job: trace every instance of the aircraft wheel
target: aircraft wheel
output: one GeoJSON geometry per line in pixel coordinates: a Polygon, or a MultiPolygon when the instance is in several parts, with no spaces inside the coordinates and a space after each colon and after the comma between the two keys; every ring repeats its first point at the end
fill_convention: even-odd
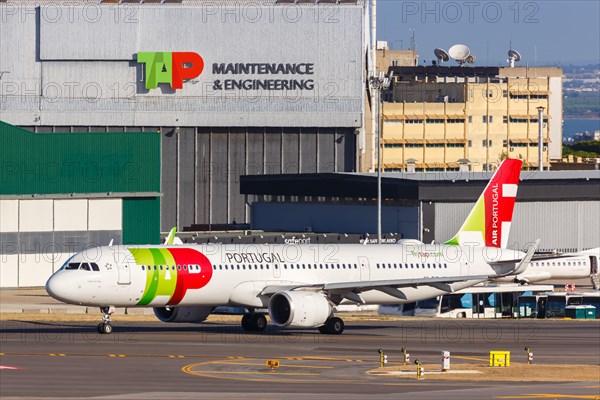
{"type": "Polygon", "coordinates": [[[338,335],[344,332],[344,321],[340,318],[336,317],[332,317],[327,320],[327,330],[330,332],[326,332],[332,335],[338,335]]]}
{"type": "Polygon", "coordinates": [[[250,320],[251,315],[249,314],[244,314],[241,321],[241,325],[244,331],[251,331],[251,327],[250,320]]]}
{"type": "Polygon", "coordinates": [[[344,323],[342,319],[337,317],[331,317],[326,321],[325,325],[319,327],[319,332],[326,334],[338,335],[342,333],[344,329],[344,323]]]}
{"type": "Polygon", "coordinates": [[[97,326],[97,332],[101,334],[103,333],[102,331],[104,323],[103,325],[103,323],[99,323],[97,326]]]}
{"type": "Polygon", "coordinates": [[[101,333],[104,334],[111,334],[113,330],[112,325],[111,325],[107,323],[102,323],[101,326],[101,333]]]}
{"type": "Polygon", "coordinates": [[[253,328],[253,330],[260,332],[264,331],[266,329],[267,325],[267,321],[265,315],[261,314],[255,314],[251,320],[251,324],[253,328]]]}

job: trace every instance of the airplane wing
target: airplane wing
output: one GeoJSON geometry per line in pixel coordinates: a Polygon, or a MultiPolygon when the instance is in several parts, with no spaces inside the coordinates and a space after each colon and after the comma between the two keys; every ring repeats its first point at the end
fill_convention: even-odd
{"type": "Polygon", "coordinates": [[[539,238],[530,248],[522,259],[503,261],[491,264],[498,273],[494,275],[478,275],[447,277],[428,277],[409,279],[400,279],[369,281],[356,281],[303,285],[272,285],[265,287],[259,295],[270,296],[280,291],[299,290],[318,291],[325,292],[330,299],[337,299],[339,303],[344,298],[357,303],[365,303],[359,293],[371,290],[376,290],[403,300],[407,300],[407,296],[402,292],[402,288],[415,287],[422,285],[430,286],[450,293],[454,291],[451,284],[456,282],[473,281],[483,281],[507,275],[520,274],[527,268],[539,244],[539,238]]]}
{"type": "Polygon", "coordinates": [[[355,281],[309,285],[272,285],[265,287],[260,294],[269,296],[281,291],[296,290],[301,290],[322,291],[327,293],[330,298],[336,295],[339,299],[343,298],[360,303],[365,303],[360,296],[360,293],[371,290],[377,290],[403,300],[408,299],[401,289],[407,287],[416,287],[420,285],[425,285],[434,287],[449,292],[453,292],[452,283],[471,280],[484,281],[492,278],[487,275],[470,275],[472,276],[450,277],[433,277],[427,278],[405,279],[370,281],[355,281]]]}

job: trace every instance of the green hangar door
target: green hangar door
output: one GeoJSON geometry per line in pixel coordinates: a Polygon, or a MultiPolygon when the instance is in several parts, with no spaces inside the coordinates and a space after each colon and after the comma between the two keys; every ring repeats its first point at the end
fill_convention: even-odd
{"type": "Polygon", "coordinates": [[[35,133],[4,123],[0,121],[0,158],[2,162],[0,175],[0,287],[42,287],[50,275],[64,264],[74,253],[97,246],[108,245],[111,240],[116,244],[156,244],[160,240],[160,135],[155,132],[35,133]]]}

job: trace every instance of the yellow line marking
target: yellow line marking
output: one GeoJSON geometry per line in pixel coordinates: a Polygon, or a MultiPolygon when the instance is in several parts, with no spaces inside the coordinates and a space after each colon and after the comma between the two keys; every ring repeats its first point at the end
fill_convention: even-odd
{"type": "Polygon", "coordinates": [[[193,371],[194,373],[198,373],[219,375],[223,374],[230,375],[282,375],[305,376],[317,376],[321,374],[316,373],[297,373],[287,372],[289,373],[281,372],[259,371],[213,371],[205,371],[199,370],[201,371],[193,371]]]}
{"type": "Polygon", "coordinates": [[[526,395],[512,396],[496,396],[496,398],[509,399],[544,399],[548,398],[553,399],[565,398],[572,399],[592,399],[597,400],[599,397],[596,395],[582,395],[560,394],[524,394],[526,395]]]}
{"type": "Polygon", "coordinates": [[[186,358],[186,356],[180,355],[169,355],[168,358],[186,358]]]}
{"type": "MultiPolygon", "coordinates": [[[[228,365],[236,365],[243,366],[241,365],[250,366],[255,366],[264,367],[264,364],[258,363],[239,362],[233,361],[210,361],[205,364],[228,365]]],[[[303,365],[280,364],[280,368],[286,367],[287,368],[305,368],[326,369],[333,369],[333,366],[325,366],[303,365]]]]}
{"type": "MultiPolygon", "coordinates": [[[[193,368],[204,365],[219,363],[215,361],[211,361],[187,365],[181,368],[182,372],[191,375],[214,379],[219,379],[252,382],[265,382],[288,383],[315,382],[314,376],[320,374],[292,374],[294,373],[283,374],[276,372],[270,372],[256,373],[246,372],[245,374],[261,375],[264,378],[255,378],[243,377],[238,374],[230,376],[225,376],[219,371],[194,371],[193,368]],[[292,376],[296,375],[300,378],[297,379],[275,378],[278,375],[292,376]]],[[[356,379],[318,379],[318,383],[343,383],[356,382],[356,379]]]]}
{"type": "Polygon", "coordinates": [[[66,355],[62,353],[56,354],[58,353],[50,353],[49,356],[53,357],[57,357],[57,356],[61,357],[65,357],[66,355]]]}
{"type": "Polygon", "coordinates": [[[123,358],[127,356],[124,354],[110,354],[107,356],[115,358],[123,358]]]}

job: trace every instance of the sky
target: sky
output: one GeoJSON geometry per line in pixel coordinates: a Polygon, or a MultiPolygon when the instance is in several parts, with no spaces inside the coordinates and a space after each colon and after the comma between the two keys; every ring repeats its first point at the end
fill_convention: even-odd
{"type": "Polygon", "coordinates": [[[569,64],[583,65],[600,63],[600,0],[580,1],[549,0],[539,1],[474,1],[470,0],[440,1],[377,0],[377,40],[387,40],[390,49],[408,49],[414,29],[417,50],[420,56],[420,64],[426,59],[428,64],[434,59],[433,51],[437,46],[447,50],[454,44],[460,43],[468,46],[477,59],[476,65],[507,65],[507,52],[510,44],[522,54],[521,66],[565,65],[569,64]]]}

